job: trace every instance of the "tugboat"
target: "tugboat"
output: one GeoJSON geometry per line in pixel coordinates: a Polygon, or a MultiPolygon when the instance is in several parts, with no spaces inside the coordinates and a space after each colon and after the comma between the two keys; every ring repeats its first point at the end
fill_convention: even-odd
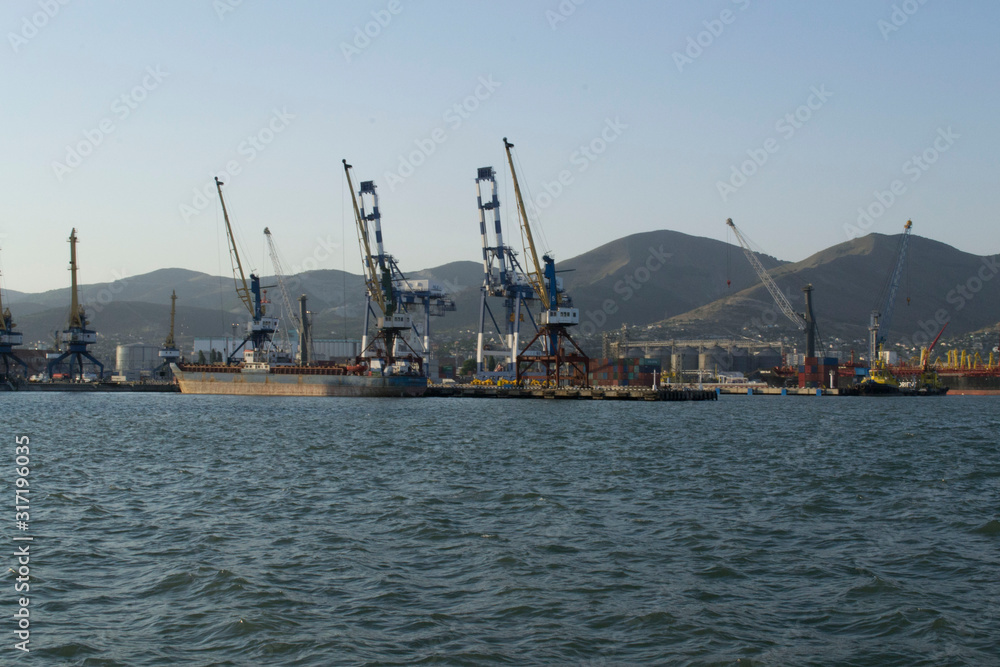
{"type": "Polygon", "coordinates": [[[879,362],[875,363],[864,380],[857,385],[857,395],[868,396],[902,395],[902,391],[899,381],[879,362]]]}

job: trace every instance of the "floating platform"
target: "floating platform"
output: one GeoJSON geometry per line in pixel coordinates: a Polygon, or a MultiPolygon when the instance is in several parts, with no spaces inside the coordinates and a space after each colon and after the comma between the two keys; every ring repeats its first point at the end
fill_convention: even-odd
{"type": "Polygon", "coordinates": [[[517,399],[590,400],[670,401],[706,401],[717,400],[718,394],[713,390],[683,389],[665,389],[655,390],[646,388],[606,387],[581,388],[577,387],[539,388],[505,387],[474,385],[432,385],[426,390],[425,397],[445,397],[517,399]]]}

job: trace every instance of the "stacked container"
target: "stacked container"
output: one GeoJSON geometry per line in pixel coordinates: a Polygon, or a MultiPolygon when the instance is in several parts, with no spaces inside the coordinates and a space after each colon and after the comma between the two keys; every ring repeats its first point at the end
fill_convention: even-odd
{"type": "Polygon", "coordinates": [[[661,360],[654,358],[636,358],[616,359],[596,358],[590,360],[590,368],[589,377],[591,386],[619,386],[652,387],[655,379],[659,377],[661,368],[661,360]]]}

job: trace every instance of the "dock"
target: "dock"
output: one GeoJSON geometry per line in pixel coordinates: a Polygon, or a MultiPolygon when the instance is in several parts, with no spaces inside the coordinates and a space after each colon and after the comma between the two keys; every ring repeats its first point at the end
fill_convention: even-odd
{"type": "Polygon", "coordinates": [[[111,393],[131,392],[162,393],[179,393],[179,387],[173,383],[131,383],[65,382],[53,381],[55,382],[0,382],[0,391],[39,392],[111,393]]]}
{"type": "Polygon", "coordinates": [[[579,400],[671,401],[706,401],[717,400],[718,394],[713,390],[683,389],[662,389],[618,387],[560,387],[556,388],[473,385],[431,385],[423,396],[446,398],[454,397],[471,398],[579,400]]]}

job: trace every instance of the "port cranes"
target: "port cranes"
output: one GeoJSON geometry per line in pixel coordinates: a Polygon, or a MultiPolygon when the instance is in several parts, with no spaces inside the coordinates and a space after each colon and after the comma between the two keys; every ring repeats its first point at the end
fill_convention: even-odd
{"type": "Polygon", "coordinates": [[[806,333],[806,357],[815,357],[816,324],[812,309],[812,297],[813,286],[809,284],[802,288],[805,296],[805,313],[797,313],[786,296],[776,284],[755,253],[753,245],[736,225],[730,217],[725,223],[730,227],[749,262],[783,314],[799,329],[806,333]]]}
{"type": "Polygon", "coordinates": [[[215,176],[215,181],[222,208],[226,228],[230,245],[230,255],[237,295],[246,307],[251,317],[243,340],[227,358],[227,364],[232,364],[239,350],[244,349],[244,361],[266,363],[273,335],[279,328],[279,319],[266,316],[266,302],[262,296],[259,277],[251,272],[249,286],[243,269],[222,191],[223,183],[215,176]]]}
{"type": "Polygon", "coordinates": [[[94,357],[89,351],[89,345],[97,343],[97,332],[88,328],[89,322],[86,318],[85,309],[79,304],[78,281],[78,269],[76,247],[78,241],[74,227],[68,240],[71,248],[69,269],[71,273],[71,305],[67,328],[63,332],[62,342],[69,346],[67,350],[57,357],[50,360],[47,366],[48,377],[53,377],[54,368],[68,357],[70,361],[70,376],[73,377],[73,371],[74,361],[78,365],[80,378],[83,378],[84,359],[88,360],[98,368],[98,377],[103,376],[103,364],[94,357]]]}
{"type": "Polygon", "coordinates": [[[517,258],[516,251],[504,244],[495,170],[491,166],[478,168],[475,180],[483,258],[484,278],[482,283],[476,354],[476,379],[504,379],[513,381],[516,377],[516,363],[520,342],[520,325],[526,315],[537,331],[530,307],[532,302],[538,298],[517,258]],[[502,326],[490,305],[491,298],[503,298],[502,326]],[[491,212],[493,219],[493,245],[487,227],[487,218],[491,212]],[[485,202],[483,195],[483,183],[489,188],[485,202]],[[487,331],[487,316],[494,329],[487,331]],[[499,345],[494,344],[494,333],[499,339],[499,345]]]}
{"type": "Polygon", "coordinates": [[[0,288],[0,356],[3,360],[4,368],[3,377],[10,377],[10,362],[22,367],[26,376],[29,368],[25,362],[14,354],[13,348],[23,344],[23,334],[15,330],[15,326],[10,309],[4,307],[2,301],[2,288],[0,288]]]}
{"type": "Polygon", "coordinates": [[[554,260],[549,254],[538,256],[515,168],[511,150],[515,146],[504,137],[504,144],[518,208],[524,253],[530,269],[535,269],[526,278],[541,301],[538,329],[519,354],[515,362],[517,384],[522,383],[532,374],[549,384],[559,386],[564,379],[577,386],[587,386],[589,358],[570,336],[568,328],[579,324],[579,310],[573,307],[570,299],[560,288],[554,260]],[[542,368],[544,372],[539,378],[537,374],[542,368]]]}
{"type": "Polygon", "coordinates": [[[384,249],[376,189],[373,181],[361,181],[359,192],[355,192],[351,175],[352,166],[344,159],[343,164],[351,196],[365,275],[367,298],[362,350],[358,358],[359,365],[373,359],[379,364],[378,371],[387,374],[395,372],[397,362],[405,362],[403,373],[424,372],[424,357],[407,341],[407,334],[414,328],[411,316],[402,308],[396,287],[404,280],[393,257],[385,253],[384,249]],[[376,319],[376,333],[369,342],[370,319],[373,314],[376,319]],[[371,214],[366,212],[366,200],[370,201],[371,214]],[[375,254],[372,253],[372,240],[375,240],[375,254]],[[396,354],[401,346],[404,355],[396,354]]]}

